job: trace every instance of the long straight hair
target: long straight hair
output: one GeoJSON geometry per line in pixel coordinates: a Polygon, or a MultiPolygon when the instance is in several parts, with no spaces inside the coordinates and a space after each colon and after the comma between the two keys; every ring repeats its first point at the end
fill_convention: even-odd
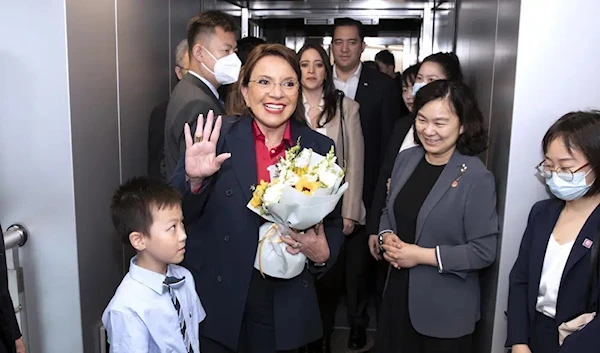
{"type": "MultiPolygon", "coordinates": [[[[298,63],[300,63],[303,53],[311,49],[316,50],[319,54],[325,68],[326,74],[323,86],[324,109],[320,114],[318,118],[318,127],[321,128],[328,123],[335,117],[338,97],[333,78],[333,70],[326,52],[321,46],[310,44],[305,44],[299,51],[297,55],[298,63]],[[320,123],[323,117],[327,117],[324,124],[320,123]]],[[[300,76],[300,81],[303,79],[300,76]]]]}

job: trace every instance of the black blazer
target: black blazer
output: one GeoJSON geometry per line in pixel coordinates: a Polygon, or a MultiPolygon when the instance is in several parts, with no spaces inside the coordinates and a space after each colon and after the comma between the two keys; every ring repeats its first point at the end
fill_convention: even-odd
{"type": "MultiPolygon", "coordinates": [[[[183,265],[191,271],[195,279],[198,293],[208,316],[201,326],[201,334],[224,345],[233,350],[237,350],[241,326],[258,243],[258,230],[262,218],[245,207],[252,196],[251,186],[258,184],[254,139],[252,131],[252,117],[242,117],[233,121],[225,121],[223,127],[217,153],[229,152],[232,156],[222,166],[219,172],[206,180],[202,189],[198,194],[191,194],[185,178],[184,162],[182,157],[172,178],[172,183],[184,193],[183,208],[187,233],[186,255],[183,265]]],[[[274,296],[274,304],[277,350],[288,350],[295,349],[323,336],[315,285],[315,275],[322,275],[335,261],[344,238],[340,202],[335,210],[323,221],[331,255],[325,267],[308,266],[305,271],[293,279],[277,281],[274,296]]],[[[311,148],[319,154],[326,154],[333,145],[332,140],[314,131],[305,124],[290,120],[292,136],[295,142],[301,136],[300,143],[303,148],[311,148]]]]}
{"type": "MultiPolygon", "coordinates": [[[[536,203],[530,213],[526,230],[523,236],[517,260],[510,274],[509,282],[507,347],[517,344],[529,344],[535,316],[537,299],[543,264],[548,241],[565,203],[554,198],[536,203]]],[[[600,241],[596,235],[599,231],[600,219],[600,207],[598,207],[588,219],[575,241],[563,273],[558,297],[556,315],[556,328],[562,323],[573,319],[586,311],[585,305],[590,269],[590,249],[583,245],[586,239],[600,241]]],[[[600,352],[600,319],[597,317],[582,330],[571,335],[566,339],[560,351],[562,353],[587,353],[600,352]]],[[[593,293],[600,298],[599,288],[594,288],[593,293]]]]}
{"type": "MultiPolygon", "coordinates": [[[[11,353],[16,352],[15,341],[22,336],[21,334],[15,314],[13,303],[10,296],[8,285],[7,267],[5,255],[5,248],[3,239],[0,239],[0,353],[11,353]]],[[[2,233],[0,229],[0,236],[2,233]]]]}
{"type": "Polygon", "coordinates": [[[355,100],[360,104],[359,112],[365,144],[363,199],[369,216],[370,208],[379,173],[392,133],[396,120],[401,117],[401,96],[392,78],[378,71],[363,65],[360,76],[355,100]]]}
{"type": "Polygon", "coordinates": [[[370,208],[371,212],[367,221],[367,234],[377,234],[379,230],[379,224],[381,212],[385,205],[387,194],[387,179],[391,177],[392,171],[401,146],[407,134],[414,122],[414,115],[410,114],[396,121],[393,131],[388,144],[388,148],[385,154],[378,177],[377,183],[373,195],[372,203],[370,208]]]}
{"type": "Polygon", "coordinates": [[[204,114],[205,118],[209,110],[214,110],[215,117],[224,114],[224,107],[222,103],[205,83],[190,73],[188,73],[179,82],[175,87],[169,100],[166,116],[164,136],[164,169],[162,173],[168,180],[174,170],[181,155],[185,149],[185,142],[183,132],[183,127],[186,122],[191,126],[195,126],[199,114],[204,114]]]}

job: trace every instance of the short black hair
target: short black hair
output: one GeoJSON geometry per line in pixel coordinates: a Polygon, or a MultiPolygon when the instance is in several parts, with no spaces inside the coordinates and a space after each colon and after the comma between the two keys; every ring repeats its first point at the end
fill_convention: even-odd
{"type": "Polygon", "coordinates": [[[246,61],[248,56],[253,49],[259,45],[267,43],[263,39],[256,37],[250,36],[242,38],[237,41],[237,55],[242,63],[242,66],[246,61]]]}
{"type": "Polygon", "coordinates": [[[335,19],[334,23],[333,34],[334,40],[335,38],[335,32],[338,27],[348,26],[352,26],[357,28],[359,37],[362,40],[364,40],[364,36],[363,25],[361,22],[348,17],[343,17],[345,18],[339,18],[335,19]]]}
{"type": "Polygon", "coordinates": [[[379,67],[375,61],[368,60],[370,61],[366,61],[362,62],[362,63],[364,67],[368,67],[374,70],[379,71],[379,67]]]}
{"type": "Polygon", "coordinates": [[[124,244],[129,244],[129,235],[133,232],[139,232],[149,237],[150,230],[153,222],[152,211],[165,209],[181,205],[181,197],[179,191],[163,181],[158,179],[146,177],[134,177],[121,185],[115,192],[112,197],[110,209],[113,223],[118,236],[124,244]]]}
{"type": "Polygon", "coordinates": [[[401,78],[403,87],[406,87],[414,85],[420,66],[420,62],[416,64],[411,66],[405,70],[404,71],[401,78]]]}
{"type": "MultiPolygon", "coordinates": [[[[460,123],[464,130],[457,140],[456,147],[459,152],[464,155],[474,156],[478,155],[486,150],[488,146],[488,133],[484,122],[483,115],[478,106],[477,100],[469,87],[462,82],[443,80],[438,80],[428,84],[419,90],[415,98],[414,107],[415,114],[429,102],[440,99],[447,99],[458,118],[460,123]]],[[[421,145],[415,128],[414,136],[416,144],[421,145]]]]}
{"type": "Polygon", "coordinates": [[[396,67],[395,66],[395,60],[394,56],[389,50],[385,49],[380,51],[376,54],[374,59],[375,61],[379,61],[387,65],[396,67]]]}
{"type": "Polygon", "coordinates": [[[459,58],[455,53],[451,52],[439,52],[430,55],[423,60],[421,64],[428,62],[433,62],[437,64],[441,67],[449,81],[463,81],[463,75],[459,58]]]}
{"type": "Polygon", "coordinates": [[[546,154],[550,144],[558,138],[562,139],[566,147],[569,151],[576,150],[580,152],[586,157],[596,176],[596,179],[585,196],[592,196],[600,193],[600,110],[591,110],[589,111],[578,111],[567,113],[555,122],[547,131],[542,141],[542,147],[544,154],[546,154]]]}
{"type": "Polygon", "coordinates": [[[216,27],[221,27],[226,32],[236,32],[238,27],[232,16],[220,11],[205,11],[207,12],[202,12],[190,19],[187,28],[187,38],[189,50],[191,52],[199,36],[205,35],[214,34],[216,27]]]}

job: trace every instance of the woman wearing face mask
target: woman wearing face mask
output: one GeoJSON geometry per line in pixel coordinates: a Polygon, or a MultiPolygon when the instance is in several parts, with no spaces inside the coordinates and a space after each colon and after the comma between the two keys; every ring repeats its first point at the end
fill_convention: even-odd
{"type": "Polygon", "coordinates": [[[436,81],[423,88],[417,95],[415,101],[415,139],[419,146],[405,150],[398,155],[393,169],[388,197],[380,222],[379,242],[384,252],[383,257],[390,265],[379,320],[374,351],[378,353],[471,353],[471,336],[480,317],[480,291],[478,271],[491,265],[496,255],[498,224],[494,178],[477,156],[487,148],[487,135],[482,114],[470,89],[461,82],[436,81]]]}
{"type": "Polygon", "coordinates": [[[300,137],[301,148],[310,148],[324,156],[333,146],[332,140],[312,130],[306,123],[303,105],[298,102],[301,92],[300,69],[294,52],[280,44],[263,44],[254,49],[248,58],[240,79],[240,91],[231,93],[243,96],[235,110],[235,116],[225,120],[217,119],[213,129],[213,115],[209,112],[206,124],[201,116],[198,120],[197,128],[192,138],[189,126],[185,126],[186,150],[171,181],[183,192],[183,208],[187,232],[186,257],[183,263],[193,274],[202,303],[206,306],[207,318],[200,327],[200,340],[203,353],[229,353],[234,352],[257,353],[296,352],[298,348],[323,336],[314,278],[324,274],[335,261],[344,236],[339,206],[319,225],[302,234],[292,233],[290,238],[280,237],[291,254],[303,253],[308,259],[306,268],[299,276],[289,279],[281,279],[263,275],[253,267],[258,248],[258,231],[263,219],[246,207],[252,196],[251,186],[270,179],[269,166],[275,164],[300,137]]]}
{"type": "MultiPolygon", "coordinates": [[[[386,185],[391,174],[393,164],[398,153],[406,149],[416,146],[414,128],[413,104],[408,96],[416,96],[417,92],[427,84],[439,80],[445,80],[463,82],[463,77],[459,59],[454,53],[445,53],[439,52],[426,57],[423,62],[407,69],[403,75],[403,100],[411,112],[411,114],[397,121],[394,128],[392,136],[379,176],[371,210],[381,210],[384,206],[387,189],[386,185]],[[417,73],[412,81],[409,71],[416,69],[417,73]],[[404,81],[412,83],[404,88],[404,81]]],[[[377,239],[377,233],[381,212],[372,212],[367,223],[369,238],[369,248],[372,256],[378,261],[382,259],[377,239]]]]}
{"type": "MultiPolygon", "coordinates": [[[[323,47],[307,44],[297,54],[302,74],[301,78],[303,103],[306,113],[306,120],[313,129],[333,139],[336,147],[336,155],[341,166],[346,168],[346,180],[349,186],[342,200],[342,214],[344,226],[344,233],[347,237],[352,234],[356,225],[365,225],[366,211],[362,200],[364,161],[364,142],[359,115],[359,104],[353,100],[343,96],[343,92],[336,91],[333,79],[332,67],[329,63],[327,55],[323,47]]],[[[330,337],[333,330],[334,320],[339,297],[343,288],[345,268],[344,263],[345,259],[343,250],[333,270],[317,282],[317,288],[325,337],[311,346],[309,350],[313,352],[330,352],[330,337]]]]}
{"type": "Polygon", "coordinates": [[[600,318],[587,323],[592,317],[587,313],[597,312],[600,293],[598,286],[598,250],[600,243],[600,181],[598,177],[600,170],[600,111],[568,113],[551,126],[542,140],[544,159],[536,168],[556,198],[538,202],[532,208],[516,262],[511,272],[508,305],[508,335],[506,345],[512,348],[512,353],[553,353],[558,351],[571,353],[598,352],[600,345],[600,318]],[[560,347],[558,326],[572,320],[572,327],[586,326],[568,336],[560,347]]]}

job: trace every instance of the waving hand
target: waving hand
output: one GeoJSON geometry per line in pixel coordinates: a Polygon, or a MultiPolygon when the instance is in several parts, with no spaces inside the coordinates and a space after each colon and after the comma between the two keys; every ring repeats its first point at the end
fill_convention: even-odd
{"type": "Polygon", "coordinates": [[[219,138],[222,121],[221,116],[218,116],[215,122],[213,110],[210,110],[207,115],[206,125],[202,114],[200,114],[197,121],[196,130],[192,139],[190,126],[186,123],[184,127],[185,140],[186,144],[185,159],[185,170],[188,178],[195,181],[200,181],[214,174],[220,169],[223,162],[232,156],[230,153],[223,153],[217,156],[216,151],[217,142],[219,138]]]}

